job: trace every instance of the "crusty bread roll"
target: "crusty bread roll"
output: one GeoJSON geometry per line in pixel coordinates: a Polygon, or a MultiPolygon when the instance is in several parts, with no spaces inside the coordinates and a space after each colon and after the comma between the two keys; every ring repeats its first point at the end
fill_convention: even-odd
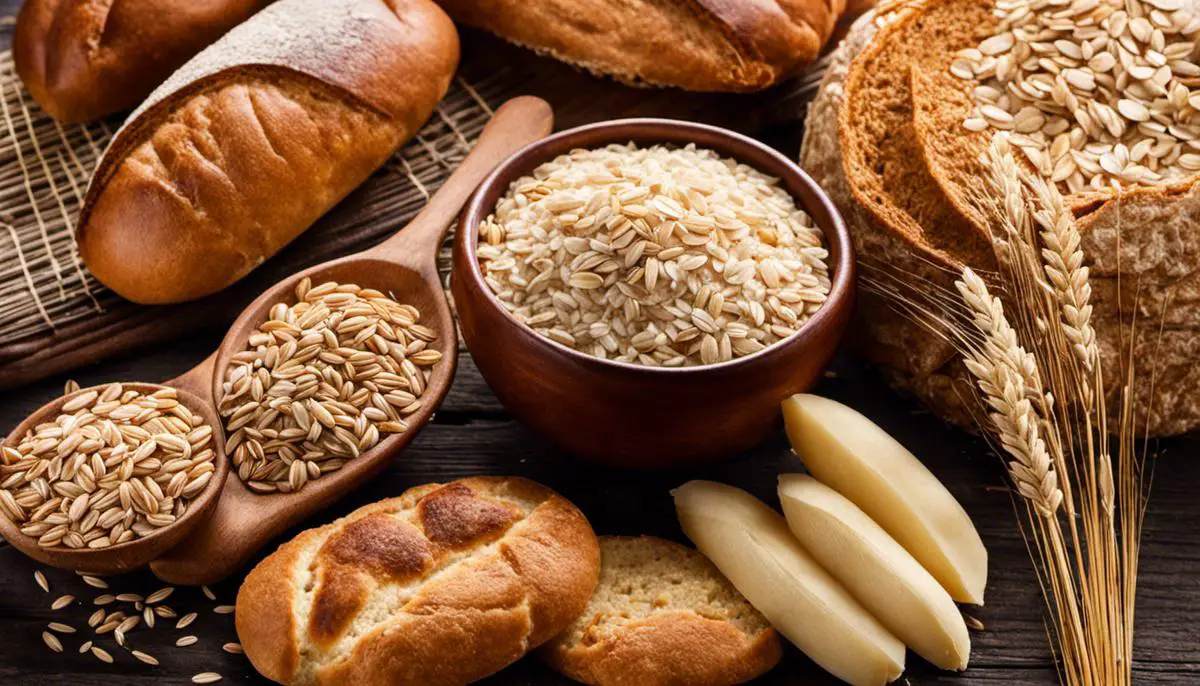
{"type": "Polygon", "coordinates": [[[546,487],[520,478],[481,477],[414,488],[398,497],[368,505],[331,524],[303,532],[257,565],[245,579],[237,598],[236,627],[244,652],[261,674],[281,684],[337,684],[341,686],[436,686],[465,684],[499,670],[559,633],[584,609],[598,578],[599,548],[589,523],[575,506],[546,487]]]}
{"type": "Polygon", "coordinates": [[[272,0],[127,0],[99,2],[92,0],[25,0],[18,17],[11,45],[16,69],[30,94],[52,116],[63,121],[84,122],[134,107],[177,68],[229,30],[268,4],[272,0]]]}
{"type": "Polygon", "coordinates": [[[568,628],[541,651],[543,658],[571,679],[596,686],[725,686],[748,681],[770,670],[780,659],[781,649],[777,633],[702,553],[670,541],[649,537],[601,537],[600,579],[586,610],[568,628]]]}
{"type": "Polygon", "coordinates": [[[82,257],[98,279],[124,297],[142,303],[173,303],[209,295],[236,281],[286,245],[370,175],[418,131],[448,87],[458,60],[458,39],[450,19],[429,0],[280,0],[226,35],[175,73],[133,114],[102,157],[80,211],[78,238],[82,257]]]}
{"type": "Polygon", "coordinates": [[[697,91],[752,91],[769,87],[815,59],[832,32],[846,0],[650,0],[634,3],[622,0],[437,0],[455,20],[492,32],[508,40],[589,70],[635,84],[674,86],[697,91]]]}

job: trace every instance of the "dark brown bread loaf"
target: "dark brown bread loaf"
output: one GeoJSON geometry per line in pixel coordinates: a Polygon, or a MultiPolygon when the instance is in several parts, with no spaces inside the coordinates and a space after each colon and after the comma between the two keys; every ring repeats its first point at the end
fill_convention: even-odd
{"type": "Polygon", "coordinates": [[[493,32],[503,38],[589,70],[633,83],[678,87],[699,91],[751,91],[767,88],[816,58],[843,10],[846,0],[652,0],[634,3],[623,0],[437,0],[456,21],[493,32]]]}
{"type": "MultiPolygon", "coordinates": [[[[859,258],[928,290],[933,283],[952,292],[954,276],[966,265],[985,270],[995,267],[987,232],[968,202],[981,170],[978,160],[991,135],[969,133],[961,124],[970,115],[972,83],[949,75],[958,50],[974,47],[997,30],[990,0],[920,0],[894,3],[859,20],[835,52],[807,118],[800,164],[824,187],[847,220],[859,258]]],[[[1200,185],[1196,176],[1170,186],[1126,188],[1118,195],[1088,191],[1065,195],[1065,201],[1075,212],[1090,273],[1094,324],[1107,383],[1115,392],[1125,356],[1134,359],[1138,379],[1154,381],[1133,385],[1148,413],[1145,429],[1153,435],[1177,434],[1200,427],[1200,273],[1200,233],[1193,218],[1200,209],[1200,185]],[[1136,332],[1129,325],[1137,310],[1136,332]]],[[[972,396],[973,383],[954,345],[894,310],[881,295],[862,293],[853,336],[859,350],[879,364],[896,385],[913,392],[943,418],[973,429],[982,409],[963,402],[972,396]]]]}
{"type": "Polygon", "coordinates": [[[517,478],[481,477],[412,488],[402,496],[366,506],[331,524],[303,532],[260,563],[247,577],[238,594],[236,620],[238,635],[247,656],[262,675],[282,684],[328,684],[364,686],[445,686],[469,683],[505,667],[564,629],[584,609],[599,574],[599,548],[589,523],[574,505],[540,484],[517,478]]]}
{"type": "Polygon", "coordinates": [[[100,161],[80,213],[78,235],[81,254],[95,276],[122,296],[141,303],[181,302],[211,294],[236,281],[287,244],[368,177],[418,131],[448,87],[458,60],[458,37],[448,17],[429,0],[280,0],[219,40],[175,73],[130,117],[100,161]]]}
{"type": "Polygon", "coordinates": [[[56,119],[77,122],[90,121],[115,112],[132,109],[179,66],[272,0],[111,0],[99,3],[93,0],[26,0],[17,19],[12,45],[16,69],[31,95],[56,119]]]}

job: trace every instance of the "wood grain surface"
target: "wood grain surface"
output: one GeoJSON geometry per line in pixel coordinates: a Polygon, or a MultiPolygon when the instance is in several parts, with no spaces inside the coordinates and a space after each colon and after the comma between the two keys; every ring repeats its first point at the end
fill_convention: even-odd
{"type": "MultiPolygon", "coordinates": [[[[456,380],[435,419],[379,478],[308,523],[317,526],[370,501],[396,495],[414,485],[478,474],[513,474],[542,481],[578,504],[601,534],[651,534],[684,541],[675,519],[669,490],[691,478],[709,478],[742,486],[776,506],[776,474],[800,468],[780,429],[754,450],[703,470],[648,473],[601,468],[570,457],[514,422],[487,388],[468,355],[462,355],[456,380]]],[[[1043,620],[1042,601],[1016,521],[999,460],[980,441],[948,427],[893,392],[870,371],[853,360],[839,358],[834,373],[815,390],[862,410],[922,458],[959,498],[979,528],[991,558],[986,607],[967,609],[986,626],[973,634],[971,669],[958,675],[939,672],[909,653],[906,677],[909,684],[1052,684],[1056,680],[1043,620]]],[[[90,588],[69,571],[45,570],[52,590],[45,594],[32,578],[37,565],[9,546],[0,547],[0,684],[85,686],[107,684],[188,684],[193,673],[216,671],[230,684],[264,684],[243,657],[222,652],[221,645],[236,640],[231,615],[217,615],[198,589],[180,588],[166,602],[176,613],[199,612],[199,619],[184,631],[174,629],[175,620],[160,619],[153,631],[140,626],[128,634],[128,645],[158,657],[161,666],[142,665],[108,636],[98,642],[116,658],[111,666],[76,650],[91,635],[85,620],[96,609],[91,600],[105,591],[90,588]],[[41,634],[51,620],[71,624],[80,632],[63,638],[65,653],[53,653],[42,643],[41,634]],[[64,593],[78,599],[64,610],[50,611],[51,602],[64,593]],[[196,645],[178,649],[173,642],[187,633],[200,637],[196,645]]],[[[1200,609],[1200,509],[1196,495],[1200,477],[1200,440],[1192,437],[1162,441],[1144,539],[1137,622],[1135,681],[1140,684],[1200,684],[1200,624],[1193,619],[1200,609]]],[[[181,340],[84,368],[70,375],[84,385],[116,380],[163,381],[190,369],[216,348],[224,331],[206,328],[181,340]]],[[[560,94],[560,122],[602,118],[604,112],[652,113],[668,94],[615,88],[606,102],[573,102],[560,94]]],[[[59,376],[18,389],[0,392],[0,431],[8,432],[28,413],[60,393],[66,376],[59,376]]],[[[780,666],[756,684],[836,684],[790,646],[780,666]]],[[[568,683],[531,657],[487,680],[485,684],[537,686],[568,683]]],[[[109,579],[113,592],[149,593],[163,586],[146,572],[109,579]]],[[[796,155],[798,124],[761,133],[790,157],[796,155]]],[[[214,587],[221,604],[234,602],[239,576],[214,587]]],[[[0,14],[11,14],[19,0],[0,0],[0,14]]],[[[725,104],[713,117],[729,119],[738,115],[725,104]]]]}

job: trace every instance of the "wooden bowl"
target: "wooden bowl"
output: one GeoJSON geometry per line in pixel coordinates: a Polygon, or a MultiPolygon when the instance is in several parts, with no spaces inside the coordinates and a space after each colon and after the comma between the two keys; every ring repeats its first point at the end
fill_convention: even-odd
{"type": "Polygon", "coordinates": [[[823,191],[795,163],[757,141],[720,128],[673,120],[633,119],[601,123],[568,130],[527,146],[498,167],[478,188],[461,217],[453,252],[452,289],[464,339],[479,369],[503,405],[520,420],[566,450],[588,459],[617,466],[670,467],[731,455],[759,443],[778,423],[782,399],[813,386],[834,352],[851,314],[854,296],[855,270],[852,243],[841,217],[823,191]],[[480,226],[513,181],[553,158],[577,148],[593,148],[632,141],[641,144],[698,145],[776,176],[823,232],[830,252],[831,288],[827,302],[793,335],[757,353],[719,364],[680,368],[657,368],[599,359],[544,338],[511,316],[485,283],[476,254],[480,226]]]}
{"type": "MultiPolygon", "coordinates": [[[[176,388],[178,400],[213,427],[214,473],[207,486],[190,504],[183,517],[149,535],[102,549],[72,549],[64,547],[44,548],[35,539],[20,532],[20,527],[0,513],[0,534],[13,546],[28,556],[50,566],[97,574],[118,574],[140,568],[180,543],[186,535],[211,516],[228,473],[228,463],[225,456],[223,426],[213,408],[194,394],[181,388],[176,388]]],[[[102,386],[83,389],[60,397],[43,406],[29,416],[10,433],[4,445],[16,446],[24,434],[39,424],[55,420],[66,401],[90,390],[99,390],[102,386]]],[[[123,388],[149,394],[167,387],[159,384],[122,382],[123,388]]]]}

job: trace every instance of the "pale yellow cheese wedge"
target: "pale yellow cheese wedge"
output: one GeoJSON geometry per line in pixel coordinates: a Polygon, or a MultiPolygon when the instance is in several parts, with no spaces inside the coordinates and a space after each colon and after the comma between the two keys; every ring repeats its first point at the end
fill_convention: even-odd
{"type": "Polygon", "coordinates": [[[890,631],[922,657],[943,670],[962,670],[966,668],[970,652],[970,641],[965,621],[949,594],[907,551],[859,508],[837,492],[807,475],[786,474],[780,476],[778,492],[788,525],[804,549],[890,631]]]}
{"type": "Polygon", "coordinates": [[[879,427],[853,409],[829,399],[801,393],[782,402],[787,433],[793,449],[816,479],[834,489],[858,506],[898,542],[932,574],[956,601],[983,605],[987,573],[987,552],[968,515],[949,491],[915,456],[879,427]]]}
{"type": "Polygon", "coordinates": [[[849,592],[798,545],[782,516],[742,489],[706,481],[691,481],[674,491],[677,512],[684,532],[771,624],[822,668],[854,686],[879,686],[897,679],[904,669],[904,645],[856,601],[849,592]]]}

